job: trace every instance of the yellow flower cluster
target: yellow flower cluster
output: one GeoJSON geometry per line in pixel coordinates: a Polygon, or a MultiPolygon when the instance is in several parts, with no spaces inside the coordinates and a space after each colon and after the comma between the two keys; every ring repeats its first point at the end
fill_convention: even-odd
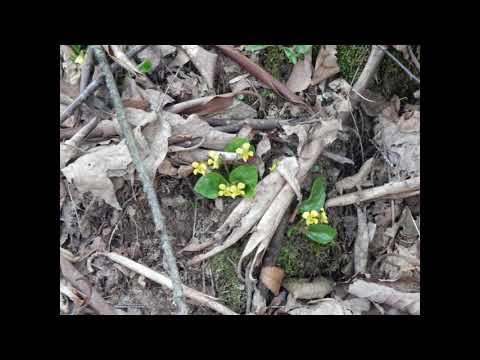
{"type": "Polygon", "coordinates": [[[242,146],[236,149],[236,152],[243,160],[245,162],[247,161],[249,157],[253,157],[254,155],[253,151],[250,150],[251,145],[248,143],[244,143],[242,146]]]}
{"type": "Polygon", "coordinates": [[[209,157],[207,164],[213,169],[219,169],[220,165],[220,156],[218,152],[214,151],[209,151],[208,154],[210,158],[209,157]]]}
{"type": "Polygon", "coordinates": [[[195,162],[192,163],[193,170],[193,174],[195,175],[199,174],[204,175],[206,174],[207,166],[204,162],[200,162],[200,163],[195,161],[195,162]]]}
{"type": "Polygon", "coordinates": [[[245,194],[245,184],[241,182],[237,183],[239,184],[229,186],[222,184],[219,185],[219,190],[218,195],[227,197],[229,196],[233,198],[237,197],[238,196],[244,196],[245,194]]]}
{"type": "Polygon", "coordinates": [[[302,217],[306,220],[306,224],[308,225],[317,224],[320,222],[322,224],[328,224],[328,217],[323,207],[319,212],[315,210],[303,212],[302,217]]]}

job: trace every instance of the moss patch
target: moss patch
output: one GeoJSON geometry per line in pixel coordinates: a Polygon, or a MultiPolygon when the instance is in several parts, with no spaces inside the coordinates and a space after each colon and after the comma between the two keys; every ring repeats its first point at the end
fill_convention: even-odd
{"type": "Polygon", "coordinates": [[[215,285],[217,293],[217,297],[222,300],[223,303],[234,311],[241,313],[245,312],[246,296],[244,284],[240,282],[236,274],[235,268],[233,264],[237,263],[240,257],[242,250],[240,247],[231,247],[218,254],[209,261],[215,278],[215,285]]]}
{"type": "Polygon", "coordinates": [[[363,68],[367,61],[370,51],[370,45],[337,45],[337,61],[340,68],[341,75],[344,77],[347,82],[351,83],[353,79],[356,71],[357,72],[356,77],[357,79],[363,69],[363,68]]]}

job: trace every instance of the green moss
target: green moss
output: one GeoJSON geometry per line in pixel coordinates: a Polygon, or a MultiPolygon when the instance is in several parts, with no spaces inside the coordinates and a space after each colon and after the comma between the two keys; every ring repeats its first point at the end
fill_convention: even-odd
{"type": "Polygon", "coordinates": [[[341,74],[347,82],[351,83],[356,71],[356,79],[359,76],[368,58],[370,51],[371,45],[337,45],[337,60],[340,70],[341,74]]]}
{"type": "Polygon", "coordinates": [[[281,68],[284,63],[289,61],[288,60],[280,46],[272,46],[265,49],[265,57],[263,63],[264,68],[271,74],[274,78],[279,79],[281,78],[281,68]]]}
{"type": "Polygon", "coordinates": [[[210,263],[215,280],[215,284],[217,292],[217,297],[222,300],[223,303],[234,311],[241,313],[245,311],[246,295],[244,285],[238,278],[233,264],[237,263],[240,257],[242,249],[238,247],[231,247],[218,254],[210,260],[210,263]]]}

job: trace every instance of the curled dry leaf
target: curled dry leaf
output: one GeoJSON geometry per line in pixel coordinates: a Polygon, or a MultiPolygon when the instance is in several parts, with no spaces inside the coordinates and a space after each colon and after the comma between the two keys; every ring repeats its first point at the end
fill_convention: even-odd
{"type": "Polygon", "coordinates": [[[286,85],[292,92],[296,93],[307,89],[311,82],[312,76],[312,65],[311,50],[305,54],[304,59],[296,62],[291,73],[286,85]]]}
{"type": "Polygon", "coordinates": [[[170,45],[151,45],[142,51],[137,55],[141,62],[147,59],[151,61],[152,65],[152,69],[157,68],[161,62],[162,58],[171,54],[175,52],[176,48],[170,45]]]}
{"type": "Polygon", "coordinates": [[[352,315],[352,311],[348,309],[340,302],[336,300],[328,298],[329,299],[323,299],[317,303],[313,305],[300,307],[287,312],[291,315],[352,315]]]}
{"type": "Polygon", "coordinates": [[[362,185],[366,185],[366,180],[370,173],[374,162],[374,158],[372,157],[366,161],[361,167],[359,171],[354,175],[345,178],[337,182],[335,186],[339,194],[343,194],[343,191],[351,189],[355,187],[361,187],[362,185]]]}
{"type": "Polygon", "coordinates": [[[282,127],[285,132],[287,136],[289,136],[293,134],[297,135],[299,142],[297,148],[297,154],[300,154],[306,141],[307,141],[308,135],[307,131],[308,127],[307,125],[282,125],[282,127]]]}
{"type": "Polygon", "coordinates": [[[337,63],[336,52],[336,45],[327,45],[322,47],[317,57],[313,76],[311,84],[316,85],[324,81],[330,77],[334,75],[340,71],[339,67],[337,63]]]}
{"type": "Polygon", "coordinates": [[[108,145],[95,148],[94,152],[85,154],[69,165],[61,170],[69,182],[73,182],[78,190],[82,194],[89,191],[94,195],[106,201],[106,203],[119,210],[122,210],[116,197],[113,185],[109,177],[122,175],[127,173],[127,167],[132,161],[127,147],[124,141],[116,145],[108,145]]]}
{"type": "Polygon", "coordinates": [[[283,269],[279,267],[273,266],[264,266],[261,271],[260,276],[260,280],[274,295],[278,295],[285,273],[283,269]]]}
{"type": "Polygon", "coordinates": [[[292,294],[294,298],[299,299],[319,299],[323,298],[331,292],[332,292],[334,283],[328,279],[323,277],[318,277],[311,282],[306,279],[291,279],[285,282],[284,287],[292,294]]]}
{"type": "Polygon", "coordinates": [[[195,99],[172,105],[165,107],[165,110],[172,113],[181,114],[196,114],[200,116],[214,114],[223,111],[232,105],[234,101],[235,93],[228,93],[221,95],[209,96],[195,99]]]}
{"type": "Polygon", "coordinates": [[[104,48],[109,56],[122,67],[128,71],[139,76],[143,76],[143,74],[137,69],[137,65],[131,60],[125,54],[118,45],[103,45],[104,48]]]}
{"type": "Polygon", "coordinates": [[[206,81],[209,87],[212,89],[214,88],[215,69],[218,55],[214,53],[208,51],[197,45],[181,45],[182,48],[186,53],[194,65],[199,71],[206,81]]]}
{"type": "Polygon", "coordinates": [[[353,282],[348,288],[349,293],[360,298],[365,298],[376,303],[389,305],[399,310],[406,311],[413,315],[420,315],[420,293],[408,293],[400,292],[387,286],[359,279],[353,282]]]}

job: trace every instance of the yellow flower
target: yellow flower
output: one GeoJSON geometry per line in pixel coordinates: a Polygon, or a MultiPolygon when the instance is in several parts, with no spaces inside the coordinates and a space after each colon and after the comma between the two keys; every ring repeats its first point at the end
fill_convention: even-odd
{"type": "Polygon", "coordinates": [[[74,62],[77,64],[81,64],[79,65],[83,64],[85,57],[85,55],[83,51],[75,58],[74,62]]]}
{"type": "Polygon", "coordinates": [[[323,209],[325,208],[321,208],[319,216],[319,220],[321,224],[328,224],[328,218],[325,210],[323,209]]]}
{"type": "Polygon", "coordinates": [[[211,166],[212,169],[219,169],[220,165],[220,156],[218,152],[214,151],[209,151],[208,154],[210,158],[209,158],[207,163],[211,166]]]}
{"type": "Polygon", "coordinates": [[[277,169],[278,161],[275,160],[272,164],[270,168],[269,167],[270,172],[272,172],[276,170],[277,169]]]}
{"type": "Polygon", "coordinates": [[[236,152],[243,160],[245,162],[247,161],[249,157],[253,157],[254,155],[253,151],[250,150],[251,145],[248,143],[244,143],[242,146],[236,149],[236,152]]]}
{"type": "Polygon", "coordinates": [[[219,189],[218,195],[227,197],[229,196],[233,198],[237,197],[238,196],[244,196],[246,192],[242,189],[245,189],[245,184],[240,182],[241,183],[239,183],[235,185],[227,186],[224,184],[220,184],[219,187],[220,191],[219,189]]]}
{"type": "Polygon", "coordinates": [[[319,220],[318,218],[319,214],[316,210],[313,210],[309,212],[307,211],[302,214],[302,217],[306,220],[306,224],[309,225],[314,224],[318,224],[319,220]]]}
{"type": "Polygon", "coordinates": [[[204,162],[202,162],[200,163],[195,161],[195,162],[192,163],[192,167],[194,168],[193,173],[195,175],[199,174],[204,175],[206,174],[207,166],[204,162]]]}

